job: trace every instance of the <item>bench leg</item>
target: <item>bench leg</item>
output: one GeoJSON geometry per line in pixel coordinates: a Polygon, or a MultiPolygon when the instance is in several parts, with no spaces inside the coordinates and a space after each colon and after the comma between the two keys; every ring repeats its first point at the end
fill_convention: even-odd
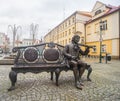
{"type": "Polygon", "coordinates": [[[7,90],[10,91],[15,89],[15,84],[17,80],[17,73],[15,71],[11,71],[9,74],[9,77],[11,81],[11,87],[7,90]]]}
{"type": "Polygon", "coordinates": [[[55,70],[56,80],[56,86],[59,86],[58,81],[60,73],[60,69],[59,68],[55,70]]]}
{"type": "Polygon", "coordinates": [[[54,72],[51,72],[51,80],[53,81],[54,72]]]}

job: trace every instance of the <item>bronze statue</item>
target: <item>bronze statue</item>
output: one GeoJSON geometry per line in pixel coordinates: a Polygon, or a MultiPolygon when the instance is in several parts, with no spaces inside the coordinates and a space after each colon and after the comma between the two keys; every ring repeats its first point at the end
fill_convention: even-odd
{"type": "Polygon", "coordinates": [[[92,68],[90,67],[91,66],[81,60],[80,59],[80,54],[83,55],[87,55],[89,52],[89,48],[92,48],[86,45],[81,45],[87,47],[85,51],[82,51],[80,47],[81,44],[78,43],[80,39],[80,36],[76,34],[75,34],[72,39],[71,43],[65,46],[65,47],[63,51],[64,56],[65,56],[68,67],[69,68],[73,68],[73,71],[75,79],[75,87],[80,89],[82,90],[83,83],[82,85],[81,81],[81,77],[83,74],[86,68],[88,71],[87,80],[91,81],[91,79],[89,77],[92,71],[92,68]]]}

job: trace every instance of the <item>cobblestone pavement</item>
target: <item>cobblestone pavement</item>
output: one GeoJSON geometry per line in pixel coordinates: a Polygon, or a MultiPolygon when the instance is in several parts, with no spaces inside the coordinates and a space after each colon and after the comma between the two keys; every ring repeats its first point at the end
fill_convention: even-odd
{"type": "Polygon", "coordinates": [[[25,74],[18,74],[18,79],[16,85],[16,89],[10,92],[7,91],[7,90],[10,86],[10,81],[8,76],[10,71],[11,66],[9,65],[0,65],[0,101],[120,101],[120,61],[112,61],[107,64],[103,63],[99,63],[96,61],[94,61],[99,59],[89,59],[91,60],[87,60],[91,65],[93,69],[93,71],[91,75],[92,82],[90,82],[86,81],[86,76],[87,72],[86,70],[82,78],[84,85],[83,90],[79,90],[74,87],[74,81],[73,72],[71,71],[65,72],[63,71],[60,76],[59,81],[60,86],[59,87],[55,86],[55,81],[51,81],[50,78],[50,73],[43,72],[38,74],[27,73],[25,74]]]}

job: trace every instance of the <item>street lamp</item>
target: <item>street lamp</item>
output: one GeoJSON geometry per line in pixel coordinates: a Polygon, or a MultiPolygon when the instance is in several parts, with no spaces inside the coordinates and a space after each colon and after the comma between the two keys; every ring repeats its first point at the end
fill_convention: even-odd
{"type": "Polygon", "coordinates": [[[99,23],[100,25],[100,52],[99,59],[99,63],[103,62],[101,61],[102,59],[101,60],[102,56],[102,50],[101,52],[102,41],[102,35],[103,25],[103,21],[101,19],[99,23]]]}
{"type": "MultiPolygon", "coordinates": [[[[15,45],[15,41],[16,39],[15,38],[17,34],[17,30],[22,28],[20,27],[22,26],[16,26],[14,23],[14,26],[10,25],[8,25],[8,28],[11,28],[13,35],[13,48],[15,45]]],[[[17,37],[18,37],[18,36],[17,35],[17,37]]]]}

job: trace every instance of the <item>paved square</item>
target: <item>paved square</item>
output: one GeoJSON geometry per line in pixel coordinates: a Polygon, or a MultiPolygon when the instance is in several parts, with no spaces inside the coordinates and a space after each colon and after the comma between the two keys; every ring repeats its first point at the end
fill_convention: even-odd
{"type": "Polygon", "coordinates": [[[10,92],[7,91],[7,90],[10,86],[9,73],[12,65],[0,65],[0,101],[120,101],[120,61],[116,61],[114,60],[108,63],[109,64],[101,63],[101,64],[96,62],[95,59],[87,59],[88,62],[90,62],[93,69],[93,71],[91,75],[92,82],[90,82],[86,81],[86,77],[87,71],[85,71],[85,73],[82,78],[84,85],[83,90],[79,90],[74,87],[74,81],[73,72],[71,71],[66,72],[62,71],[60,76],[59,81],[60,86],[58,88],[55,84],[55,80],[53,81],[50,80],[50,73],[43,72],[38,74],[27,73],[25,74],[18,74],[17,82],[16,85],[16,89],[10,92]]]}

